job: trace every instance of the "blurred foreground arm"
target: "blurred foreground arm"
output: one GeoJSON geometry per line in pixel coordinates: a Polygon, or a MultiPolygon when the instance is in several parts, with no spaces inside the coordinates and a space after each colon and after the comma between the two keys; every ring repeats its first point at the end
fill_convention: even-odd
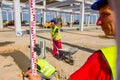
{"type": "Polygon", "coordinates": [[[116,21],[115,19],[116,23],[116,36],[115,34],[116,38],[115,36],[116,39],[118,51],[117,58],[117,80],[119,80],[120,78],[120,6],[119,8],[120,4],[120,0],[117,0],[113,1],[115,0],[110,0],[111,5],[115,13],[116,21]]]}

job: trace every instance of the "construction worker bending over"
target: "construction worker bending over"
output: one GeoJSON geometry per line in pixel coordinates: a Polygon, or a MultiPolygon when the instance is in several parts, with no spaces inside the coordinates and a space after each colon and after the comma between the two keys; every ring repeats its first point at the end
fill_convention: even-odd
{"type": "MultiPolygon", "coordinates": [[[[101,49],[95,52],[90,56],[82,67],[70,75],[70,80],[116,80],[116,59],[117,53],[116,46],[112,46],[110,47],[101,49]]],[[[100,25],[105,34],[105,35],[110,36],[114,36],[115,32],[115,23],[114,19],[115,19],[114,11],[110,6],[110,5],[107,0],[98,0],[90,7],[94,10],[98,10],[100,16],[98,20],[102,20],[101,21],[98,25],[100,25]]]]}
{"type": "MultiPolygon", "coordinates": [[[[42,79],[40,80],[44,79],[42,80],[50,80],[52,76],[53,76],[56,71],[55,67],[54,67],[49,63],[45,60],[43,59],[38,59],[36,63],[37,65],[37,72],[41,75],[39,76],[38,77],[42,76],[41,77],[42,79]]],[[[30,69],[23,75],[29,77],[29,75],[31,71],[30,69]]],[[[31,80],[32,80],[32,79],[31,78],[31,80]]]]}
{"type": "Polygon", "coordinates": [[[54,19],[52,19],[51,22],[51,41],[53,41],[53,51],[52,49],[53,56],[58,57],[58,49],[62,49],[61,37],[60,30],[56,25],[57,21],[54,19]]]}

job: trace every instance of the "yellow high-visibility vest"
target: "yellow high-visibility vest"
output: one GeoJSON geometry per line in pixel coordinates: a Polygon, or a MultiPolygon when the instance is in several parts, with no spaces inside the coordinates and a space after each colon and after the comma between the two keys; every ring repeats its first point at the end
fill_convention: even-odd
{"type": "Polygon", "coordinates": [[[56,70],[54,67],[45,60],[43,59],[38,59],[36,65],[37,63],[37,71],[42,73],[44,76],[48,77],[52,76],[52,75],[56,70]]]}
{"type": "Polygon", "coordinates": [[[116,70],[116,66],[117,52],[117,47],[116,46],[112,46],[110,47],[101,49],[101,50],[103,53],[108,62],[110,67],[112,71],[113,79],[116,80],[116,75],[117,77],[116,72],[117,74],[116,70]]]}
{"type": "Polygon", "coordinates": [[[56,29],[58,29],[58,35],[53,39],[56,41],[61,39],[60,30],[56,25],[54,28],[51,28],[51,33],[53,37],[55,34],[56,29]]]}

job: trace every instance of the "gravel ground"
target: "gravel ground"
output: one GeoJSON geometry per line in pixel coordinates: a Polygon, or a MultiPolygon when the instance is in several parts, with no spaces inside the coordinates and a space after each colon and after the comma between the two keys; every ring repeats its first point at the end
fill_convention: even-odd
{"type": "MultiPolygon", "coordinates": [[[[79,31],[68,31],[62,32],[61,31],[63,48],[78,48],[79,50],[73,55],[74,59],[75,60],[74,65],[70,65],[64,61],[58,60],[52,56],[51,52],[52,48],[52,44],[50,41],[51,34],[48,32],[37,33],[37,42],[38,42],[43,39],[46,41],[46,60],[48,60],[52,65],[56,67],[57,71],[55,75],[52,80],[67,80],[67,79],[71,73],[72,73],[81,67],[90,55],[95,51],[101,48],[111,46],[109,45],[114,45],[115,43],[114,39],[109,37],[110,38],[105,37],[103,31],[102,33],[101,29],[93,29],[95,30],[79,31]]],[[[30,43],[30,36],[27,34],[26,34],[21,37],[17,37],[15,36],[15,32],[13,29],[9,28],[3,28],[5,29],[0,29],[0,64],[1,62],[0,69],[0,79],[3,80],[22,80],[22,77],[17,77],[17,74],[21,73],[22,71],[26,71],[27,69],[30,65],[30,50],[28,47],[28,46],[30,43]]],[[[25,80],[27,80],[26,78],[25,80]]]]}

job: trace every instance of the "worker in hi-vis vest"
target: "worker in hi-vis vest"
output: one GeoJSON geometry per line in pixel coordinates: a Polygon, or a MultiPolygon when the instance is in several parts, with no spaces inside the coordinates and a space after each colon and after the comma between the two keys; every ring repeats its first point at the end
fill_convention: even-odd
{"type": "MultiPolygon", "coordinates": [[[[95,52],[90,56],[82,67],[70,75],[69,79],[72,80],[116,80],[116,59],[117,55],[116,48],[117,50],[116,46],[110,46],[112,47],[104,48],[103,48],[95,52]]],[[[107,0],[98,0],[93,4],[92,4],[91,8],[94,10],[98,10],[100,16],[98,20],[97,25],[100,25],[106,36],[114,36],[115,32],[115,26],[114,15],[113,11],[115,11],[111,9],[110,5],[107,0]]]]}
{"type": "Polygon", "coordinates": [[[58,51],[58,49],[62,49],[61,37],[60,30],[56,25],[57,21],[54,19],[52,19],[51,22],[51,40],[53,43],[53,48],[52,52],[54,57],[55,57],[59,56],[58,51]]]}
{"type": "MultiPolygon", "coordinates": [[[[37,59],[36,63],[37,67],[37,72],[40,76],[39,77],[41,76],[41,80],[51,80],[53,75],[54,75],[56,71],[55,67],[52,66],[49,62],[44,59],[37,59]]],[[[27,72],[24,73],[25,78],[26,77],[29,77],[30,72],[30,70],[31,72],[30,67],[27,72]]]]}
{"type": "Polygon", "coordinates": [[[55,67],[54,67],[47,61],[43,59],[38,59],[37,62],[37,72],[40,72],[43,78],[48,79],[52,78],[50,77],[53,76],[56,70],[55,67]]]}

